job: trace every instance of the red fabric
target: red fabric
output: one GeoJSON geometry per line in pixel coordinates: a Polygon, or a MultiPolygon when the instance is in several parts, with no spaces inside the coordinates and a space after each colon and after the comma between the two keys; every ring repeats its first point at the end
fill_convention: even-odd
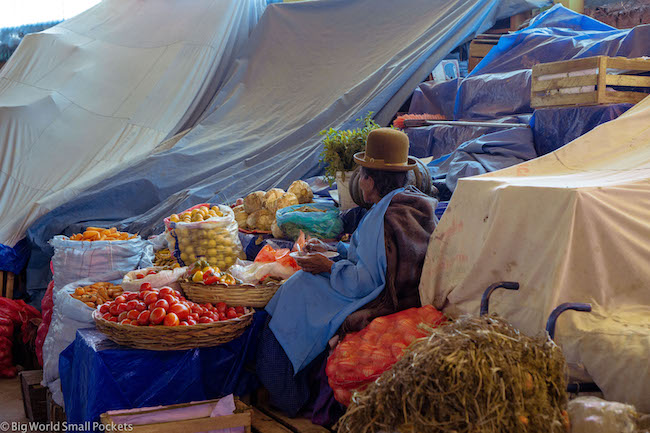
{"type": "Polygon", "coordinates": [[[348,405],[353,391],[363,389],[375,380],[383,373],[388,370],[399,360],[410,343],[419,338],[424,337],[428,334],[417,327],[421,323],[425,323],[435,327],[445,322],[447,317],[430,305],[418,308],[413,308],[389,315],[376,318],[365,328],[360,332],[348,334],[334,350],[328,360],[326,370],[328,381],[334,392],[334,396],[340,403],[348,405]]]}
{"type": "Polygon", "coordinates": [[[46,292],[41,302],[43,322],[39,325],[35,342],[35,349],[38,360],[41,367],[43,366],[43,358],[42,354],[43,346],[51,321],[53,309],[53,290],[54,284],[52,280],[48,285],[46,292]]]}

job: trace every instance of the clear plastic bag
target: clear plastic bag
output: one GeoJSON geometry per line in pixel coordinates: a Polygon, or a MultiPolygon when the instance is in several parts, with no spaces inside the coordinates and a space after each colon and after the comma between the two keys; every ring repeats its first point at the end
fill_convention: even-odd
{"type": "Polygon", "coordinates": [[[568,402],[568,410],[572,433],[638,433],[637,423],[639,416],[634,407],[623,403],[607,401],[593,396],[587,397],[579,397],[568,402]]]}
{"type": "Polygon", "coordinates": [[[140,269],[128,272],[123,278],[121,285],[124,291],[137,292],[140,290],[140,286],[144,283],[150,283],[153,288],[158,288],[166,286],[180,291],[180,286],[178,281],[183,275],[187,269],[186,267],[179,267],[171,270],[156,266],[140,269]],[[150,270],[154,270],[158,272],[154,274],[146,274],[150,270]],[[144,275],[144,278],[137,278],[138,274],[144,275]]]}
{"type": "MultiPolygon", "coordinates": [[[[204,221],[187,223],[183,222],[172,222],[169,218],[165,218],[166,235],[169,246],[181,266],[189,265],[202,258],[212,266],[216,266],[224,270],[234,264],[238,257],[243,257],[243,252],[238,233],[238,226],[231,208],[224,205],[218,205],[219,210],[223,213],[223,217],[213,217],[204,221]]],[[[188,209],[184,212],[206,206],[212,206],[208,204],[199,204],[188,209]]]]}
{"type": "Polygon", "coordinates": [[[336,239],[343,231],[343,222],[341,218],[339,209],[332,205],[320,203],[312,203],[310,204],[305,204],[289,206],[277,211],[276,216],[276,220],[279,227],[287,236],[294,240],[300,236],[301,230],[307,235],[321,239],[336,239]]]}

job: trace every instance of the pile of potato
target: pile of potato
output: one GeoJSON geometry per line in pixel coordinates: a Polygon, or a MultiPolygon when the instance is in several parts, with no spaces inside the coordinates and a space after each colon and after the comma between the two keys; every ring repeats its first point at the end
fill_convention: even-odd
{"type": "Polygon", "coordinates": [[[89,227],[81,234],[75,234],[69,237],[70,240],[79,241],[101,241],[106,240],[110,241],[119,240],[127,240],[136,238],[138,236],[124,232],[120,232],[114,227],[109,229],[93,227],[89,227]]]}
{"type": "Polygon", "coordinates": [[[106,302],[113,300],[122,294],[123,290],[121,286],[106,282],[98,282],[91,285],[76,288],[74,293],[71,294],[72,297],[84,303],[89,307],[94,308],[106,302]]]}
{"type": "Polygon", "coordinates": [[[274,188],[266,192],[262,191],[255,191],[244,198],[243,203],[233,208],[237,222],[240,228],[245,229],[263,231],[271,231],[276,238],[281,238],[285,236],[276,224],[276,211],[283,208],[294,205],[313,202],[313,192],[307,183],[301,180],[292,183],[286,192],[279,188],[274,188]]]}

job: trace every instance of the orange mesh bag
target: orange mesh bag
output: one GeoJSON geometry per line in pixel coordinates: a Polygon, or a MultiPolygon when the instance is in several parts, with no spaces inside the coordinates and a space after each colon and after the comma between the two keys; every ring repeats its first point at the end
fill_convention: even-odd
{"type": "Polygon", "coordinates": [[[395,364],[401,357],[404,351],[410,343],[419,338],[426,337],[426,333],[418,328],[419,323],[424,323],[435,328],[447,320],[443,313],[437,310],[431,304],[419,308],[413,308],[386,316],[376,318],[363,330],[356,333],[348,334],[334,350],[328,360],[326,368],[329,383],[333,390],[336,400],[345,405],[349,404],[352,393],[357,390],[362,390],[395,364]]]}

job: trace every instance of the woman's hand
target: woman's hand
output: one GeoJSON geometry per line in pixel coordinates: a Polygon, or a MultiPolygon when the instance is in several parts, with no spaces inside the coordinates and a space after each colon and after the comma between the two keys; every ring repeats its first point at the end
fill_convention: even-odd
{"type": "Polygon", "coordinates": [[[312,254],[305,257],[296,258],[297,265],[301,267],[303,271],[309,272],[313,274],[317,274],[325,272],[330,272],[334,262],[329,259],[321,254],[312,254]]]}
{"type": "Polygon", "coordinates": [[[316,238],[310,238],[305,244],[303,249],[307,252],[319,252],[332,251],[336,251],[336,249],[332,247],[320,240],[316,238]]]}

